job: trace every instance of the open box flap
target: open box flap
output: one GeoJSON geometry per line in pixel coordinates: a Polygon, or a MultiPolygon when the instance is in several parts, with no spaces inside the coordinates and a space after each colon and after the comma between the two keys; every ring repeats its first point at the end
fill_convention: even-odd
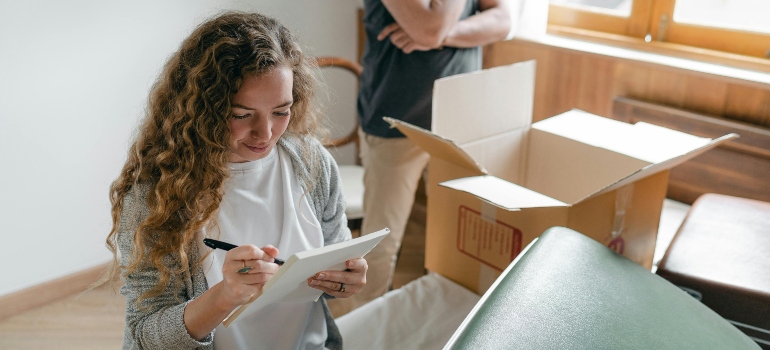
{"type": "Polygon", "coordinates": [[[609,192],[664,170],[670,169],[707,151],[726,141],[740,137],[736,134],[732,133],[716,139],[708,143],[708,144],[681,156],[659,163],[649,165],[623,179],[600,190],[593,194],[586,197],[585,199],[609,192]]]}
{"type": "Polygon", "coordinates": [[[452,141],[435,134],[430,131],[402,121],[391,118],[385,117],[384,120],[391,124],[391,127],[395,127],[408,138],[432,156],[439,158],[464,168],[476,171],[480,174],[485,174],[488,172],[469,155],[452,141]]]}
{"type": "Polygon", "coordinates": [[[594,146],[552,133],[533,128],[529,131],[529,142],[525,180],[524,183],[516,182],[534,191],[570,204],[575,204],[597,191],[626,177],[649,165],[648,162],[603,148],[594,146]]]}
{"type": "Polygon", "coordinates": [[[461,145],[492,136],[529,126],[532,122],[535,76],[535,61],[527,61],[468,73],[455,75],[439,79],[434,83],[432,111],[432,131],[461,145]]]}
{"type": "Polygon", "coordinates": [[[630,124],[598,116],[579,110],[572,110],[545,120],[532,124],[532,128],[548,132],[591,145],[629,156],[653,164],[665,162],[699,149],[710,144],[712,139],[695,136],[644,122],[630,124]]]}
{"type": "Polygon", "coordinates": [[[490,175],[483,175],[456,179],[439,183],[440,186],[446,187],[471,194],[486,202],[505,210],[513,211],[528,208],[557,207],[564,207],[569,205],[547,196],[490,175]]]}

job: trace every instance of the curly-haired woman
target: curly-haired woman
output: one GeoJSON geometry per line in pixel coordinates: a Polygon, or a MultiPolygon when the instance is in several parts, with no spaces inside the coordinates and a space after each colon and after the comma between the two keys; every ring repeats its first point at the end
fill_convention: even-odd
{"type": "MultiPolygon", "coordinates": [[[[278,269],[274,258],[350,239],[336,164],[316,138],[321,123],[314,101],[316,79],[314,60],[304,55],[291,33],[275,20],[258,14],[227,13],[203,23],[183,42],[179,50],[170,58],[150,95],[148,111],[122,171],[110,189],[113,226],[107,242],[114,255],[114,265],[106,279],[121,275],[125,282],[120,292],[127,297],[124,348],[170,349],[175,348],[225,348],[306,349],[341,348],[341,338],[323,297],[318,302],[273,304],[226,327],[219,325],[233,310],[250,299],[278,269]],[[211,250],[202,244],[203,237],[214,237],[240,246],[229,251],[211,250]]],[[[367,267],[365,259],[348,260],[347,271],[322,271],[308,281],[309,286],[325,291],[324,297],[348,297],[363,288],[367,267]]]]}

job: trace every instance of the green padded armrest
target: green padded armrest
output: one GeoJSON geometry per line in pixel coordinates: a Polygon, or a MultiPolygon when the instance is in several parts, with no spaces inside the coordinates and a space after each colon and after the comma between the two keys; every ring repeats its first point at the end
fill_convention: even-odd
{"type": "Polygon", "coordinates": [[[593,240],[571,229],[555,227],[548,230],[525,250],[503,273],[485,294],[450,340],[444,349],[706,349],[759,349],[757,344],[714,312],[672,284],[593,240]]]}

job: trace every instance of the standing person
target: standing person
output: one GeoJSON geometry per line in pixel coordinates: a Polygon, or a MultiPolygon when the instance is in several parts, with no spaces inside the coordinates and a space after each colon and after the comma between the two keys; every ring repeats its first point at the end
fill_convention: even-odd
{"type": "Polygon", "coordinates": [[[431,129],[432,88],[435,80],[440,78],[481,69],[481,46],[504,39],[510,31],[511,21],[507,0],[365,0],[364,24],[366,35],[366,44],[362,60],[363,68],[358,99],[358,112],[360,120],[361,156],[365,172],[364,217],[361,230],[366,235],[388,226],[391,233],[366,256],[369,266],[366,288],[352,298],[331,302],[336,315],[343,314],[387,292],[390,288],[397,255],[412,206],[418,182],[430,157],[382,119],[386,116],[405,121],[426,129],[431,129]]]}
{"type": "Polygon", "coordinates": [[[363,258],[346,261],[347,271],[321,271],[309,279],[307,284],[326,293],[318,302],[272,304],[224,328],[220,323],[235,309],[249,300],[278,271],[273,259],[350,239],[336,163],[315,137],[321,121],[314,103],[315,61],[303,53],[291,33],[275,20],[258,14],[227,13],[201,24],[169,60],[151,93],[147,113],[123,169],[110,189],[113,227],[107,241],[115,259],[109,278],[120,272],[126,282],[120,292],[126,296],[126,319],[123,349],[173,349],[198,348],[241,349],[340,349],[342,340],[324,298],[329,297],[348,298],[364,286],[367,263],[363,258]],[[239,245],[236,249],[211,251],[201,241],[208,236],[239,245]]]}

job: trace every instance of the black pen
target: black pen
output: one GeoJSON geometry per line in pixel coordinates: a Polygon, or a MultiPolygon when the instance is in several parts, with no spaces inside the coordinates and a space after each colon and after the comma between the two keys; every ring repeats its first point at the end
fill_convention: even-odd
{"type": "MultiPolygon", "coordinates": [[[[208,238],[205,238],[203,241],[205,245],[213,249],[219,249],[223,250],[228,251],[239,246],[235,245],[221,241],[216,240],[208,238]]],[[[274,257],[274,263],[280,266],[284,264],[284,261],[274,257]]]]}

